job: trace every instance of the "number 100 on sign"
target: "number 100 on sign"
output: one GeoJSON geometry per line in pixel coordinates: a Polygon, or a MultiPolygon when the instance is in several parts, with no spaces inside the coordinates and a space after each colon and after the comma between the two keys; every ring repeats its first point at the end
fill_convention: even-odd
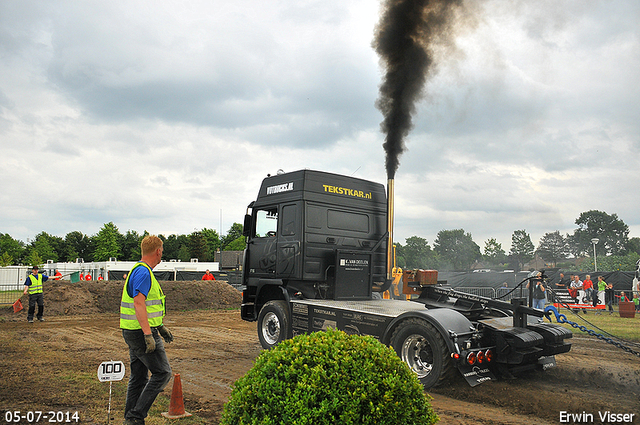
{"type": "Polygon", "coordinates": [[[125,367],[122,361],[109,361],[107,362],[103,362],[99,365],[97,373],[100,382],[115,381],[122,380],[125,374],[125,367]]]}

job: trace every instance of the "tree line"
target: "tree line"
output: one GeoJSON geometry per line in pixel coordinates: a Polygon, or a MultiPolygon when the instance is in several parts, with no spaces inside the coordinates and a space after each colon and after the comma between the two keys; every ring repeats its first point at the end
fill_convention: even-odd
{"type": "MultiPolygon", "coordinates": [[[[582,213],[575,221],[577,227],[572,234],[562,235],[558,230],[544,234],[536,249],[525,229],[513,231],[510,250],[508,254],[494,237],[485,241],[483,251],[473,240],[472,235],[463,229],[443,230],[438,233],[431,247],[426,239],[415,235],[405,239],[405,244],[396,243],[396,265],[408,269],[435,269],[445,271],[468,271],[480,262],[484,268],[519,270],[537,255],[550,265],[562,267],[569,257],[583,258],[585,269],[593,270],[593,247],[592,239],[597,238],[599,242],[595,246],[598,268],[606,271],[635,270],[635,263],[640,257],[640,237],[628,238],[629,228],[617,215],[592,210],[582,213]]],[[[14,239],[8,234],[0,234],[0,265],[26,264],[30,265],[41,264],[48,260],[56,262],[74,261],[78,258],[88,261],[106,261],[113,257],[123,261],[137,261],[140,257],[140,241],[148,232],[139,233],[130,230],[122,234],[114,223],[110,222],[103,225],[97,234],[90,237],[78,231],[69,232],[64,238],[41,232],[28,244],[14,239]]],[[[164,242],[163,260],[187,261],[195,257],[200,261],[212,261],[217,250],[243,250],[245,246],[242,224],[234,223],[225,236],[220,236],[215,230],[204,228],[187,235],[158,235],[164,242]]]]}
{"type": "Polygon", "coordinates": [[[577,227],[572,234],[562,235],[558,230],[544,234],[536,249],[525,229],[515,230],[512,234],[510,251],[507,253],[494,237],[486,240],[482,253],[479,245],[474,242],[471,234],[461,229],[439,231],[431,248],[426,239],[416,236],[407,238],[404,245],[396,243],[396,264],[400,267],[410,269],[435,269],[445,271],[467,271],[480,263],[484,268],[521,270],[523,266],[537,255],[551,266],[576,269],[575,265],[567,261],[570,257],[582,259],[582,269],[594,270],[594,246],[593,239],[598,239],[595,249],[595,257],[599,270],[616,271],[634,271],[636,262],[640,257],[640,237],[629,238],[629,227],[617,215],[595,210],[581,213],[575,221],[577,227]]]}
{"type": "MultiPolygon", "coordinates": [[[[146,231],[140,233],[130,230],[123,234],[113,222],[105,223],[95,236],[88,236],[79,231],[70,232],[64,238],[41,232],[27,244],[8,235],[0,233],[0,266],[19,265],[19,264],[34,265],[42,264],[47,260],[58,262],[74,262],[81,257],[85,262],[98,261],[106,261],[112,258],[122,261],[136,261],[141,258],[140,243],[143,237],[150,234],[146,231]]],[[[193,258],[203,261],[213,261],[215,252],[227,250],[244,250],[245,239],[242,235],[242,224],[234,223],[225,236],[220,236],[215,230],[204,228],[187,235],[157,235],[164,241],[163,260],[175,259],[186,262],[193,258]]]]}

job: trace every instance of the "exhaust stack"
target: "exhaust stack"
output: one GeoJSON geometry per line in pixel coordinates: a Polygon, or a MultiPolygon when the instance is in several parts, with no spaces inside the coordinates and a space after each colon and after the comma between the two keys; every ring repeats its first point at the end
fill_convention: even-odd
{"type": "Polygon", "coordinates": [[[394,218],[394,181],[393,177],[388,179],[387,194],[388,198],[387,203],[387,227],[388,231],[387,252],[387,280],[389,281],[393,280],[392,270],[393,264],[393,240],[394,218]]]}

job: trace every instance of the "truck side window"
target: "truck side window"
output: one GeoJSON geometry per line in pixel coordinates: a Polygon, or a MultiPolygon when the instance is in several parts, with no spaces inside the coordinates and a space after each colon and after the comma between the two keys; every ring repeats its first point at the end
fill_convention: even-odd
{"type": "Polygon", "coordinates": [[[296,231],[296,223],[297,209],[296,205],[285,205],[282,210],[282,236],[291,236],[295,235],[296,231]]]}
{"type": "Polygon", "coordinates": [[[278,222],[278,212],[276,207],[273,208],[257,210],[256,215],[256,226],[255,237],[271,237],[276,235],[278,222]]]}

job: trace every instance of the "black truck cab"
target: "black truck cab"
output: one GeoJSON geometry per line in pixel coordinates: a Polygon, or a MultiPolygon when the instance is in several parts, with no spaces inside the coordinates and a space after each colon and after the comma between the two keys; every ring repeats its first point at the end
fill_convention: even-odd
{"type": "Polygon", "coordinates": [[[247,245],[244,258],[243,281],[245,288],[242,313],[244,319],[255,318],[265,300],[273,299],[273,291],[282,292],[281,299],[288,299],[289,294],[300,293],[307,299],[371,299],[372,289],[383,285],[386,277],[387,198],[384,185],[356,178],[310,170],[301,170],[268,177],[263,180],[256,200],[249,205],[244,226],[247,245]],[[269,296],[261,296],[263,290],[269,292],[269,296]]]}

